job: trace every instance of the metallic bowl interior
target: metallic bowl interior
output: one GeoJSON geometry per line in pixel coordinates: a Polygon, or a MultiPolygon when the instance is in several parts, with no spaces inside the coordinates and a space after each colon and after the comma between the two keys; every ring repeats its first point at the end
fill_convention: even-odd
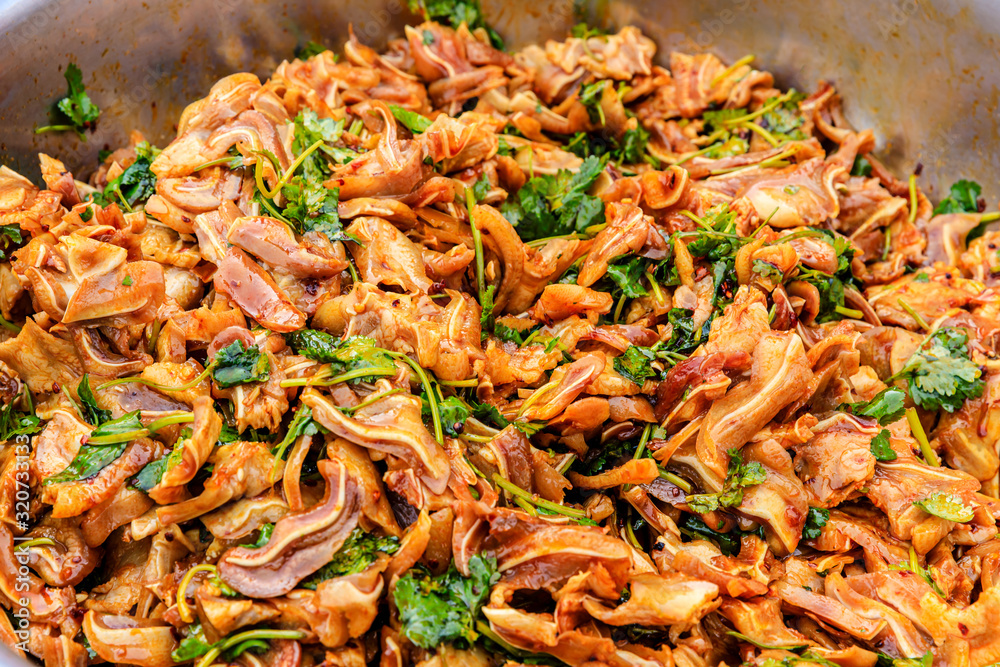
{"type": "MultiPolygon", "coordinates": [[[[858,128],[874,127],[879,141],[878,154],[901,175],[923,163],[922,184],[937,196],[959,177],[979,180],[991,205],[1000,197],[1000,4],[994,0],[839,0],[821,3],[786,0],[704,0],[573,2],[553,0],[483,0],[484,12],[511,47],[562,37],[581,17],[606,28],[636,25],[659,44],[659,61],[664,64],[670,50],[715,51],[728,63],[747,54],[757,55],[756,66],[774,72],[780,85],[811,91],[819,80],[831,80],[843,95],[847,118],[858,128]]],[[[215,80],[234,71],[252,71],[263,77],[309,39],[339,49],[352,26],[359,39],[377,48],[402,33],[402,26],[415,20],[403,0],[284,2],[277,0],[0,0],[0,161],[38,182],[37,152],[60,157],[77,175],[87,175],[101,149],[122,146],[134,129],[162,147],[173,135],[175,122],[186,104],[204,95],[215,80]],[[33,128],[45,124],[51,106],[65,93],[64,67],[70,61],[80,64],[90,96],[103,109],[97,130],[83,143],[72,133],[34,135],[33,128]]]]}

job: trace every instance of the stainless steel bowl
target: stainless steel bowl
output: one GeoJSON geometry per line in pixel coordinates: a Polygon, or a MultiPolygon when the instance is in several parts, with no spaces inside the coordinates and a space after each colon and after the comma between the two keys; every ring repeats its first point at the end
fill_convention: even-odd
{"type": "MultiPolygon", "coordinates": [[[[758,66],[776,73],[779,83],[810,91],[822,79],[833,81],[844,96],[846,116],[859,128],[872,127],[878,134],[881,155],[900,173],[910,172],[918,162],[925,166],[921,182],[939,192],[959,177],[979,180],[991,202],[1000,197],[1000,4],[995,0],[845,0],[817,3],[782,0],[681,0],[574,2],[551,0],[483,0],[484,11],[512,47],[561,36],[582,16],[605,28],[635,24],[659,43],[661,60],[672,50],[714,51],[730,61],[753,52],[758,66]]],[[[43,151],[62,158],[73,171],[85,174],[102,148],[124,145],[131,130],[138,129],[159,146],[170,140],[178,114],[188,102],[202,96],[217,78],[236,71],[251,71],[264,76],[309,39],[339,48],[351,23],[360,39],[378,48],[413,19],[403,0],[289,2],[260,0],[0,0],[0,161],[38,180],[37,153],[43,151]],[[65,93],[62,70],[70,60],[81,65],[90,94],[103,111],[97,131],[83,144],[72,133],[33,135],[33,127],[44,124],[51,105],[65,93]]]]}

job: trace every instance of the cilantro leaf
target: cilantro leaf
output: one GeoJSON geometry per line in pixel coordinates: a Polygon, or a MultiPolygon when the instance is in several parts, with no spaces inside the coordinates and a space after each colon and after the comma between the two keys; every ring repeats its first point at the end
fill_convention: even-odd
{"type": "Polygon", "coordinates": [[[93,425],[98,426],[112,419],[112,411],[101,409],[97,404],[90,385],[88,373],[84,375],[77,388],[77,394],[80,399],[83,412],[87,422],[93,425]]]}
{"type": "Polygon", "coordinates": [[[93,127],[100,114],[100,109],[91,100],[87,94],[82,79],[82,72],[76,64],[70,63],[63,74],[68,86],[67,95],[56,103],[58,114],[69,123],[52,125],[36,128],[36,134],[51,131],[75,130],[82,141],[87,139],[83,131],[93,127]]]}
{"type": "Polygon", "coordinates": [[[179,440],[171,451],[160,458],[149,463],[131,478],[131,486],[147,493],[160,482],[164,473],[177,465],[182,461],[185,444],[185,440],[179,440]]]}
{"type": "Polygon", "coordinates": [[[0,408],[0,443],[21,436],[25,436],[33,434],[41,430],[41,420],[31,412],[30,392],[25,388],[22,394],[0,408]],[[21,396],[25,396],[29,407],[29,412],[23,413],[18,410],[15,405],[21,396]]]}
{"type": "Polygon", "coordinates": [[[294,123],[293,153],[300,156],[312,146],[319,143],[319,147],[305,157],[296,175],[281,189],[286,202],[281,214],[301,233],[315,231],[323,233],[332,241],[345,239],[338,211],[339,188],[325,188],[324,183],[331,172],[327,160],[340,164],[350,162],[356,154],[352,151],[335,145],[343,135],[344,121],[330,118],[320,118],[314,110],[306,109],[297,116],[294,123]]]}
{"type": "Polygon", "coordinates": [[[641,387],[647,378],[656,377],[657,373],[652,367],[650,363],[656,359],[656,352],[651,348],[634,345],[627,349],[625,353],[614,358],[613,365],[614,369],[618,374],[641,387]]]}
{"type": "Polygon", "coordinates": [[[865,157],[858,155],[855,159],[850,174],[854,176],[870,177],[872,172],[872,165],[865,157]]]}
{"type": "Polygon", "coordinates": [[[488,36],[491,44],[498,49],[504,49],[504,41],[497,32],[486,23],[479,0],[408,0],[408,5],[411,12],[422,14],[426,21],[434,21],[457,28],[464,22],[471,31],[482,28],[488,36]]]}
{"type": "Polygon", "coordinates": [[[918,406],[929,411],[944,410],[951,413],[959,410],[966,399],[977,398],[982,395],[985,385],[980,367],[969,358],[968,335],[963,329],[952,327],[942,327],[933,333],[910,358],[904,368],[894,376],[907,378],[911,397],[918,406]]]}
{"type": "Polygon", "coordinates": [[[310,407],[302,405],[298,409],[294,415],[282,440],[272,447],[272,454],[279,459],[284,459],[286,450],[302,435],[315,435],[321,431],[326,432],[316,421],[312,419],[312,411],[310,407]]]}
{"type": "Polygon", "coordinates": [[[876,419],[883,426],[894,422],[902,418],[905,412],[905,392],[893,387],[888,387],[880,392],[869,401],[843,404],[837,409],[849,411],[853,415],[876,419]]]}
{"type": "Polygon", "coordinates": [[[980,211],[980,197],[983,189],[979,183],[963,179],[958,181],[951,186],[949,196],[939,202],[933,211],[934,215],[957,213],[975,213],[980,211]]]}
{"type": "MultiPolygon", "coordinates": [[[[340,374],[367,369],[391,370],[395,365],[384,349],[378,347],[373,339],[362,336],[354,336],[342,340],[324,331],[309,329],[302,329],[285,335],[286,341],[297,353],[319,362],[331,364],[333,372],[340,374]]],[[[369,376],[361,375],[354,380],[361,380],[369,376]]]]}
{"type": "MultiPolygon", "coordinates": [[[[47,485],[85,480],[94,476],[122,455],[127,446],[127,441],[104,445],[94,445],[86,444],[82,445],[71,463],[61,472],[44,480],[42,485],[47,485]]],[[[139,411],[134,411],[126,414],[117,419],[106,422],[92,432],[92,436],[118,435],[143,428],[139,418],[139,411]]]]}
{"type": "Polygon", "coordinates": [[[532,178],[518,191],[516,197],[509,198],[501,207],[501,212],[515,228],[523,241],[582,232],[589,226],[604,223],[604,204],[601,199],[588,195],[587,191],[604,169],[604,160],[593,156],[585,159],[576,173],[561,169],[556,175],[543,175],[532,178]]]}
{"type": "Polygon", "coordinates": [[[766,481],[767,474],[762,464],[758,462],[751,462],[744,464],[742,456],[738,448],[730,448],[728,452],[730,459],[728,466],[727,475],[722,491],[718,493],[688,495],[685,502],[692,511],[701,514],[724,507],[732,507],[740,505],[743,499],[743,489],[748,486],[758,485],[766,481]]]}
{"type": "Polygon", "coordinates": [[[248,548],[255,549],[261,548],[267,545],[273,533],[275,526],[273,523],[265,523],[260,529],[254,542],[243,545],[248,548]]]}
{"type": "Polygon", "coordinates": [[[157,178],[150,168],[152,163],[159,151],[146,142],[142,142],[136,148],[136,159],[118,176],[107,184],[101,196],[93,199],[102,206],[113,202],[120,203],[127,211],[131,211],[137,203],[145,201],[155,194],[157,178]]]}
{"type": "MultiPolygon", "coordinates": [[[[799,110],[799,102],[807,97],[791,88],[788,98],[766,113],[761,117],[759,122],[760,126],[769,131],[781,143],[793,140],[805,140],[807,137],[801,129],[804,119],[799,110]]],[[[772,103],[778,98],[770,98],[765,101],[764,107],[772,103]]]]}
{"type": "Polygon", "coordinates": [[[962,523],[966,523],[972,520],[974,516],[974,509],[964,504],[961,498],[955,495],[942,492],[936,492],[925,498],[912,503],[929,514],[951,521],[962,523]]]}
{"type": "Polygon", "coordinates": [[[897,459],[897,455],[891,446],[890,441],[890,431],[883,429],[871,440],[870,449],[877,461],[884,462],[892,461],[897,459]]]}
{"type": "Polygon", "coordinates": [[[802,535],[802,539],[815,539],[819,537],[823,528],[827,523],[829,519],[830,513],[828,509],[814,507],[810,507],[807,516],[802,535]]]}
{"type": "Polygon", "coordinates": [[[19,245],[23,242],[23,239],[20,228],[17,224],[0,226],[0,245],[3,245],[0,249],[0,260],[6,259],[8,253],[12,247],[19,245]]]}
{"type": "MultiPolygon", "coordinates": [[[[472,413],[469,407],[456,396],[451,396],[443,400],[438,400],[438,408],[444,432],[451,437],[459,437],[463,431],[465,423],[472,413]]],[[[431,415],[428,402],[424,400],[422,406],[422,416],[429,420],[431,415]]]]}
{"type": "Polygon", "coordinates": [[[619,259],[608,266],[606,276],[622,290],[622,294],[628,298],[639,298],[648,294],[647,290],[643,287],[641,279],[645,271],[646,263],[643,258],[635,256],[626,256],[625,260],[619,259]]]}
{"type": "Polygon", "coordinates": [[[700,517],[690,514],[684,514],[678,524],[679,531],[690,538],[712,541],[718,545],[723,555],[732,556],[736,555],[740,552],[742,536],[749,534],[755,534],[763,538],[763,528],[759,527],[752,531],[741,531],[737,529],[725,533],[716,531],[708,527],[700,517]]]}
{"type": "Polygon", "coordinates": [[[856,253],[850,241],[844,237],[825,230],[817,230],[810,235],[832,246],[838,259],[838,267],[832,275],[818,270],[799,265],[799,279],[815,286],[820,294],[819,312],[816,317],[816,322],[821,323],[843,319],[841,312],[845,304],[845,288],[849,285],[857,286],[851,267],[851,263],[856,253]]]}
{"type": "Polygon", "coordinates": [[[474,627],[481,608],[488,598],[491,586],[499,579],[495,559],[474,555],[469,562],[470,578],[463,577],[453,565],[444,575],[435,576],[418,564],[397,581],[393,594],[394,601],[398,610],[403,634],[416,645],[426,649],[432,649],[444,643],[451,643],[460,646],[471,646],[479,636],[474,627]]]}
{"type": "Polygon", "coordinates": [[[220,388],[227,388],[242,384],[253,382],[261,382],[269,380],[270,362],[267,356],[263,354],[257,346],[246,348],[241,340],[237,340],[217,352],[212,363],[212,377],[220,388]]]}
{"type": "Polygon", "coordinates": [[[580,39],[588,39],[592,37],[598,37],[607,35],[607,33],[604,29],[597,27],[593,27],[584,22],[578,22],[572,26],[570,33],[572,37],[580,39]]]}
{"type": "Polygon", "coordinates": [[[322,581],[337,577],[360,573],[376,562],[379,553],[394,554],[399,548],[399,540],[391,536],[380,537],[356,527],[350,534],[331,561],[305,580],[299,585],[303,588],[315,590],[322,581]]]}
{"type": "Polygon", "coordinates": [[[329,50],[331,50],[323,45],[311,40],[308,40],[305,45],[300,48],[296,49],[295,57],[301,60],[306,60],[329,50]]]}
{"type": "Polygon", "coordinates": [[[206,654],[215,645],[207,639],[200,623],[195,623],[188,626],[188,634],[181,639],[177,647],[171,653],[171,658],[177,663],[187,662],[206,654]]]}
{"type": "Polygon", "coordinates": [[[431,125],[432,121],[426,117],[416,112],[404,108],[397,105],[389,105],[390,111],[396,119],[399,122],[412,132],[416,134],[422,133],[428,129],[431,125]]]}

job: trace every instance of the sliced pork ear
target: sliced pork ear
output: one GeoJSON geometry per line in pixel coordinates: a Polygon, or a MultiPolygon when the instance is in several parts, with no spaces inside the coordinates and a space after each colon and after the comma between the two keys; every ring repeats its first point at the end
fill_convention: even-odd
{"type": "Polygon", "coordinates": [[[242,217],[234,221],[228,232],[227,240],[252,254],[271,267],[285,269],[298,278],[328,278],[339,274],[347,268],[347,262],[335,256],[325,248],[315,246],[305,240],[298,241],[288,225],[276,219],[268,217],[242,217]]]}
{"type": "Polygon", "coordinates": [[[375,217],[363,216],[355,219],[344,232],[358,241],[348,244],[363,279],[368,283],[379,285],[395,285],[410,293],[416,292],[426,293],[433,284],[426,274],[420,248],[394,226],[385,220],[375,217]]]}
{"type": "Polygon", "coordinates": [[[697,622],[716,607],[719,590],[715,584],[690,578],[678,573],[672,575],[642,574],[632,578],[628,583],[630,594],[628,601],[611,610],[601,602],[593,598],[584,599],[583,605],[587,612],[604,623],[617,626],[630,624],[664,626],[679,626],[685,629],[697,622]]]}
{"type": "Polygon", "coordinates": [[[270,598],[286,594],[301,580],[328,563],[343,544],[357,524],[359,515],[358,489],[343,463],[323,460],[317,465],[327,485],[324,499],[306,511],[290,512],[277,521],[268,543],[260,548],[235,547],[224,554],[219,562],[219,572],[224,581],[245,596],[270,598]]]}
{"type": "Polygon", "coordinates": [[[332,175],[324,184],[328,189],[338,188],[340,199],[347,200],[357,197],[380,197],[406,195],[416,188],[430,170],[423,162],[424,155],[421,145],[416,142],[399,139],[396,121],[386,104],[380,101],[367,101],[363,108],[356,109],[361,113],[369,114],[381,120],[382,129],[377,148],[344,165],[335,168],[332,175]]]}
{"type": "Polygon", "coordinates": [[[191,437],[175,442],[174,449],[181,448],[180,462],[165,471],[159,482],[150,492],[150,497],[158,502],[169,503],[174,497],[173,491],[189,483],[211,454],[218,440],[222,427],[222,420],[216,412],[212,399],[207,396],[198,396],[193,403],[194,420],[191,437]]]}
{"type": "Polygon", "coordinates": [[[357,411],[353,417],[346,416],[326,398],[314,391],[305,391],[302,397],[303,403],[312,409],[314,418],[335,435],[365,448],[390,454],[401,459],[414,468],[431,491],[439,494],[445,491],[451,471],[444,449],[433,438],[422,423],[420,401],[415,397],[407,395],[387,396],[357,411]]]}
{"type": "Polygon", "coordinates": [[[306,322],[306,317],[276,284],[273,278],[239,248],[230,248],[220,260],[214,279],[215,288],[219,292],[229,297],[244,313],[272,331],[289,332],[302,328],[306,322]]]}
{"type": "Polygon", "coordinates": [[[484,517],[490,526],[488,536],[482,541],[482,552],[497,559],[497,568],[511,585],[552,591],[557,590],[572,576],[581,570],[602,567],[621,589],[631,567],[631,552],[625,543],[604,533],[601,529],[587,526],[554,524],[541,519],[536,519],[515,511],[497,508],[484,517]]]}
{"type": "Polygon", "coordinates": [[[112,663],[134,664],[143,667],[168,667],[175,664],[170,653],[178,647],[172,626],[162,621],[122,615],[105,614],[89,611],[84,615],[82,628],[89,644],[98,656],[112,663]]]}
{"type": "Polygon", "coordinates": [[[736,386],[721,399],[712,403],[698,437],[697,448],[699,458],[721,477],[725,477],[728,461],[726,451],[734,447],[740,448],[755,434],[803,391],[811,375],[809,365],[801,339],[795,334],[768,333],[761,338],[754,348],[750,380],[736,386]]]}

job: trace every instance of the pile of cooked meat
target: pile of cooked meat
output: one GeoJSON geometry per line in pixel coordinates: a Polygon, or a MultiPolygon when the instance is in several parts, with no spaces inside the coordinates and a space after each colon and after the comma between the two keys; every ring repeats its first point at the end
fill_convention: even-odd
{"type": "Polygon", "coordinates": [[[40,155],[44,189],[6,167],[0,168],[0,312],[0,599],[3,642],[45,664],[423,666],[551,665],[825,667],[985,666],[1000,661],[1000,464],[999,239],[978,184],[963,180],[929,200],[917,173],[899,180],[874,156],[874,134],[850,127],[831,84],[807,94],[781,89],[749,57],[727,66],[712,54],[656,57],[654,43],[631,26],[609,35],[580,25],[567,39],[507,52],[487,26],[440,20],[411,26],[381,54],[351,37],[340,54],[313,45],[264,80],[246,72],[225,77],[182,113],[174,140],[159,149],[134,132],[130,146],[109,152],[84,183],[56,158],[40,155]]]}

